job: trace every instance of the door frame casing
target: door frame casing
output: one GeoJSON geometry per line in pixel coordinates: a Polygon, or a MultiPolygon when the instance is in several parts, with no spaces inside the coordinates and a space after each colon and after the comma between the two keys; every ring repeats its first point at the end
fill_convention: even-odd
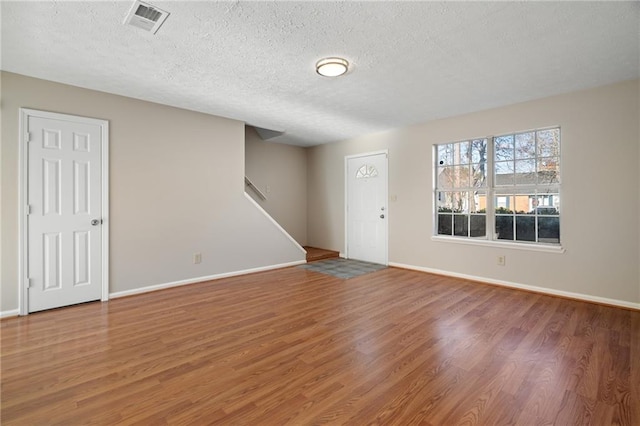
{"type": "Polygon", "coordinates": [[[388,194],[389,170],[389,154],[388,149],[374,151],[363,153],[348,155],[344,157],[344,236],[345,258],[349,259],[349,240],[348,242],[349,221],[348,206],[349,200],[348,181],[349,177],[348,168],[348,164],[349,160],[361,157],[365,157],[375,155],[385,155],[386,178],[385,187],[385,191],[386,211],[385,215],[386,219],[384,224],[385,228],[385,239],[384,243],[385,247],[384,254],[384,265],[388,265],[389,229],[389,198],[388,194]]]}
{"type": "Polygon", "coordinates": [[[101,142],[101,217],[102,221],[101,230],[101,259],[102,275],[101,301],[107,301],[109,297],[109,124],[108,120],[51,112],[26,108],[20,108],[19,117],[19,140],[18,217],[19,225],[18,256],[19,316],[28,315],[28,259],[29,248],[28,231],[28,183],[29,173],[28,162],[29,158],[28,145],[28,129],[29,117],[35,117],[75,122],[100,126],[101,142]]]}

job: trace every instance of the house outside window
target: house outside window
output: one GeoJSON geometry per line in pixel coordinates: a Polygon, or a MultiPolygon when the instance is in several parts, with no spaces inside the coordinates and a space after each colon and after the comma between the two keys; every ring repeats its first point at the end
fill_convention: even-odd
{"type": "Polygon", "coordinates": [[[434,229],[435,235],[479,240],[556,245],[560,244],[560,128],[556,127],[436,145],[433,152],[436,159],[434,196],[436,209],[434,229]]]}

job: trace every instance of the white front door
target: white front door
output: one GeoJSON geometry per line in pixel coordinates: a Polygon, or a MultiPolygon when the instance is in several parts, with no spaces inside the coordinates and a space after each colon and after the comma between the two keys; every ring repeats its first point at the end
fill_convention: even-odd
{"type": "Polygon", "coordinates": [[[388,227],[387,182],[387,153],[380,153],[368,155],[347,157],[346,176],[347,201],[346,212],[347,239],[346,248],[348,258],[362,260],[387,265],[387,233],[388,227]]]}
{"type": "Polygon", "coordinates": [[[103,298],[103,207],[103,185],[102,154],[105,122],[58,114],[43,113],[30,110],[23,113],[23,125],[28,130],[25,134],[27,175],[26,190],[26,268],[25,286],[28,312],[32,312],[95,300],[103,298]]]}

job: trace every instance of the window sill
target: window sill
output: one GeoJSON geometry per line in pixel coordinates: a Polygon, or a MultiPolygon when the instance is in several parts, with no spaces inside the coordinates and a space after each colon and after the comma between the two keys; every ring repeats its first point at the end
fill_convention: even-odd
{"type": "Polygon", "coordinates": [[[531,244],[511,242],[493,241],[482,239],[477,239],[461,238],[442,236],[432,236],[431,241],[462,244],[480,246],[498,248],[512,249],[560,254],[566,251],[562,246],[537,244],[531,244]]]}

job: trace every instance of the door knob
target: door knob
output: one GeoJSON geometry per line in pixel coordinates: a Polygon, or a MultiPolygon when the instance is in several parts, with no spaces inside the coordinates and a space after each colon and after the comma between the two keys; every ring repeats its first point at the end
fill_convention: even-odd
{"type": "Polygon", "coordinates": [[[382,219],[384,219],[385,215],[384,217],[384,214],[381,214],[380,217],[382,219]]]}
{"type": "Polygon", "coordinates": [[[102,220],[100,219],[95,219],[91,220],[91,225],[93,226],[97,226],[101,224],[102,220]]]}

